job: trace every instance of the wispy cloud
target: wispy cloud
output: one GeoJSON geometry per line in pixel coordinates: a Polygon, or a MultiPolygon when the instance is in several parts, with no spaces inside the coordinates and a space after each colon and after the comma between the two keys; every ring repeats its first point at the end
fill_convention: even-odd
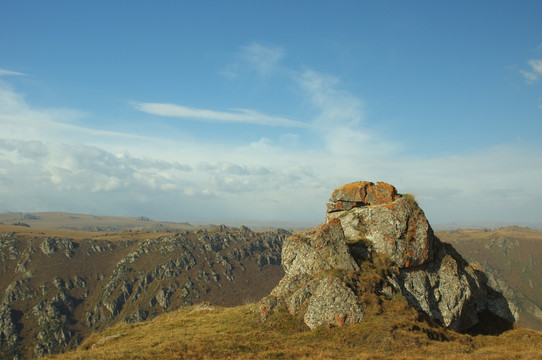
{"type": "Polygon", "coordinates": [[[272,116],[260,113],[256,111],[248,109],[232,109],[232,112],[228,112],[205,109],[194,108],[175,104],[159,103],[137,103],[133,106],[138,110],[150,114],[162,116],[184,118],[195,120],[200,120],[216,122],[221,122],[242,123],[263,125],[270,126],[295,127],[308,127],[303,122],[297,121],[282,117],[272,116]]]}
{"type": "Polygon", "coordinates": [[[284,57],[284,51],[281,47],[273,46],[265,46],[256,42],[251,43],[240,47],[235,57],[235,61],[229,64],[219,72],[221,75],[227,78],[232,79],[236,78],[240,73],[246,71],[247,69],[263,77],[268,77],[275,71],[284,57]]]}
{"type": "Polygon", "coordinates": [[[14,71],[7,70],[5,69],[1,69],[0,67],[0,76],[27,76],[26,74],[14,71]]]}
{"type": "Polygon", "coordinates": [[[371,131],[370,123],[364,121],[364,104],[360,98],[343,89],[338,78],[311,70],[307,70],[301,73],[294,74],[295,80],[316,112],[315,116],[312,121],[314,130],[318,132],[325,144],[326,150],[336,155],[360,157],[375,154],[393,153],[398,145],[371,131]]]}
{"type": "Polygon", "coordinates": [[[532,69],[528,70],[530,71],[522,70],[520,72],[524,78],[527,83],[533,83],[537,81],[541,76],[542,78],[542,59],[532,59],[528,61],[528,63],[532,69]]]}
{"type": "Polygon", "coordinates": [[[294,75],[312,105],[320,111],[315,119],[316,123],[332,125],[340,125],[352,127],[360,124],[363,118],[363,105],[361,100],[341,88],[339,79],[330,75],[316,72],[312,70],[307,70],[302,73],[294,75]]]}
{"type": "Polygon", "coordinates": [[[47,139],[51,141],[80,142],[88,143],[93,141],[98,138],[128,138],[141,140],[143,137],[137,135],[119,132],[98,129],[94,129],[83,126],[77,125],[75,123],[90,116],[90,114],[80,110],[60,108],[47,108],[37,109],[29,106],[24,96],[14,90],[4,82],[0,80],[0,123],[2,127],[2,133],[0,137],[7,139],[30,140],[36,140],[47,139]]]}
{"type": "Polygon", "coordinates": [[[240,56],[250,65],[262,75],[268,75],[277,65],[282,59],[284,55],[283,49],[279,47],[269,46],[264,46],[258,43],[253,42],[253,43],[241,47],[241,51],[240,56]]]}

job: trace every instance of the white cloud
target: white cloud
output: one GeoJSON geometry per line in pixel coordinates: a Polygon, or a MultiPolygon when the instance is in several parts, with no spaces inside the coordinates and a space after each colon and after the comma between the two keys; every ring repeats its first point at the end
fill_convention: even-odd
{"type": "Polygon", "coordinates": [[[0,76],[27,76],[26,74],[14,71],[12,71],[4,69],[0,69],[0,76]]]}
{"type": "Polygon", "coordinates": [[[542,75],[542,60],[530,60],[529,63],[535,72],[539,74],[540,75],[542,75]]]}
{"type": "Polygon", "coordinates": [[[364,104],[359,98],[341,88],[339,79],[326,74],[322,74],[311,70],[308,70],[300,74],[296,74],[295,78],[299,85],[306,95],[309,103],[316,109],[316,115],[313,121],[313,126],[323,140],[328,151],[336,155],[360,157],[375,154],[391,154],[397,150],[398,145],[391,142],[372,132],[368,123],[364,121],[364,104]]]}
{"type": "Polygon", "coordinates": [[[274,46],[266,46],[252,41],[249,45],[241,46],[235,57],[235,61],[227,66],[219,72],[221,75],[229,79],[233,79],[238,78],[239,74],[248,70],[256,73],[263,77],[267,77],[275,72],[284,56],[284,51],[282,48],[274,46]]]}
{"type": "MultiPolygon", "coordinates": [[[[296,201],[294,195],[305,194],[309,199],[309,194],[314,191],[314,175],[299,165],[292,164],[296,159],[277,165],[270,162],[265,166],[257,164],[259,153],[253,151],[251,155],[257,157],[251,162],[240,159],[225,161],[225,157],[236,159],[236,153],[242,150],[230,149],[217,156],[217,161],[205,166],[194,167],[190,165],[153,159],[136,158],[126,155],[118,156],[99,148],[81,144],[71,145],[53,142],[14,140],[0,140],[0,168],[7,170],[0,173],[0,196],[3,200],[1,211],[17,210],[32,211],[61,210],[107,214],[131,215],[144,214],[158,218],[179,220],[230,217],[265,219],[272,220],[294,213],[277,207],[276,201],[287,206],[296,201]]],[[[200,161],[189,156],[188,161],[200,161]]],[[[306,213],[308,219],[316,214],[306,213]]],[[[192,153],[197,153],[198,149],[194,148],[192,153]]]]}
{"type": "Polygon", "coordinates": [[[263,76],[269,75],[275,68],[284,56],[283,48],[271,46],[264,46],[258,43],[253,42],[253,43],[241,47],[240,57],[244,60],[254,69],[263,76]]]}
{"type": "Polygon", "coordinates": [[[538,79],[538,75],[537,74],[533,72],[529,72],[524,70],[521,70],[520,72],[524,78],[527,83],[533,83],[538,79]]]}
{"type": "Polygon", "coordinates": [[[538,80],[542,75],[542,59],[532,59],[528,61],[529,66],[530,64],[531,69],[530,71],[522,70],[520,72],[523,76],[526,82],[528,83],[532,83],[538,80]]]}
{"type": "Polygon", "coordinates": [[[295,127],[307,127],[307,125],[301,122],[281,117],[272,116],[260,113],[256,111],[248,109],[232,109],[234,112],[226,112],[204,109],[193,108],[180,105],[163,103],[136,103],[134,106],[137,110],[154,115],[193,119],[198,119],[208,121],[223,122],[242,123],[263,125],[270,126],[295,127]]]}
{"type": "Polygon", "coordinates": [[[329,75],[315,72],[316,71],[308,70],[296,76],[302,88],[308,96],[310,101],[319,111],[316,122],[322,124],[327,124],[338,123],[350,127],[359,125],[363,117],[363,105],[360,99],[345,91],[340,89],[340,83],[338,79],[329,75]]]}
{"type": "Polygon", "coordinates": [[[24,96],[14,90],[4,82],[0,81],[0,123],[2,130],[0,137],[6,139],[29,140],[41,140],[69,142],[73,143],[100,144],[114,143],[111,139],[119,139],[135,141],[144,141],[145,137],[132,134],[96,129],[74,124],[79,121],[87,118],[91,115],[80,110],[51,108],[37,109],[29,106],[24,96]]]}

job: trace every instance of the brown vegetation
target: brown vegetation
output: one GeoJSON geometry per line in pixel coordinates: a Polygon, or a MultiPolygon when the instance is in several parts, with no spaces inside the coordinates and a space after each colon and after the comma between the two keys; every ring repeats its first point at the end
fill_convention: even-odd
{"type": "Polygon", "coordinates": [[[403,298],[397,297],[392,300],[371,305],[366,301],[366,318],[358,325],[338,327],[319,327],[311,332],[301,319],[294,317],[285,310],[275,312],[263,325],[253,305],[192,312],[192,308],[183,309],[163,315],[149,322],[130,324],[121,324],[100,333],[93,334],[74,352],[53,356],[47,359],[249,359],[386,359],[542,359],[542,334],[528,329],[518,328],[496,336],[475,336],[459,334],[421,320],[419,314],[409,306],[403,298]]]}

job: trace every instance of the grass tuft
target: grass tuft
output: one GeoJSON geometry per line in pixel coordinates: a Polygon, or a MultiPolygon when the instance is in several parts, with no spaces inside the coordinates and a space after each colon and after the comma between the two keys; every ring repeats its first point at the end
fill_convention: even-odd
{"type": "Polygon", "coordinates": [[[411,193],[407,193],[405,194],[401,194],[401,197],[405,199],[410,204],[418,206],[417,201],[415,199],[415,195],[411,193]]]}

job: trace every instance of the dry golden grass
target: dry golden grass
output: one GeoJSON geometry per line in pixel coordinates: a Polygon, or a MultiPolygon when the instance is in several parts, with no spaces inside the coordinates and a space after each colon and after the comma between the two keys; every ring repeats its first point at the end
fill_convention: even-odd
{"type": "Polygon", "coordinates": [[[222,308],[193,312],[188,308],[163,315],[149,322],[130,324],[120,324],[100,333],[93,334],[74,352],[49,357],[48,359],[264,359],[408,359],[483,359],[487,360],[506,359],[542,359],[542,334],[531,330],[520,328],[509,331],[497,336],[472,336],[455,333],[419,320],[417,312],[408,307],[404,299],[398,298],[375,306],[365,305],[370,308],[363,322],[354,326],[335,328],[320,327],[312,331],[302,323],[302,319],[293,317],[283,310],[272,315],[267,322],[262,324],[253,304],[232,308],[222,308]]]}

